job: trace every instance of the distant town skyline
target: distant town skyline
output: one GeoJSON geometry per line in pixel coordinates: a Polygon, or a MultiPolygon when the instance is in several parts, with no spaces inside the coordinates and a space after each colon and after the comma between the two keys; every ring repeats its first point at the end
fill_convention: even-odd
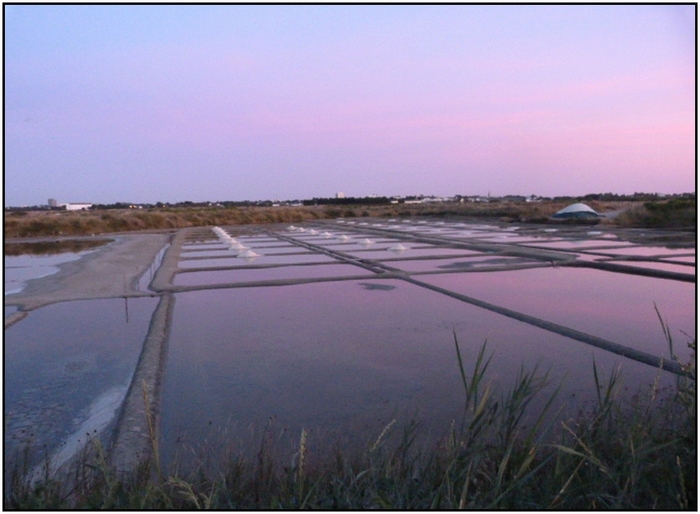
{"type": "Polygon", "coordinates": [[[645,201],[695,197],[694,190],[682,193],[664,194],[653,192],[637,192],[630,194],[618,194],[610,192],[601,192],[570,196],[512,195],[493,196],[489,193],[485,195],[467,195],[459,194],[443,196],[416,194],[418,195],[372,195],[352,196],[339,192],[334,195],[310,197],[253,199],[234,200],[226,199],[191,201],[193,200],[132,202],[125,200],[113,202],[60,202],[54,198],[50,198],[44,203],[17,205],[4,204],[6,209],[46,208],[72,210],[83,210],[107,208],[141,208],[145,207],[203,205],[223,207],[237,205],[287,206],[310,205],[314,204],[323,205],[345,204],[350,205],[374,204],[383,202],[398,203],[471,202],[505,201],[510,202],[536,202],[567,199],[572,200],[581,199],[585,201],[645,201]]]}
{"type": "Polygon", "coordinates": [[[347,197],[431,195],[495,195],[580,196],[597,192],[674,194],[695,191],[696,5],[254,5],[26,5],[5,5],[5,130],[4,181],[6,206],[43,205],[52,197],[64,202],[116,203],[283,200],[333,197],[342,190],[347,197]]]}

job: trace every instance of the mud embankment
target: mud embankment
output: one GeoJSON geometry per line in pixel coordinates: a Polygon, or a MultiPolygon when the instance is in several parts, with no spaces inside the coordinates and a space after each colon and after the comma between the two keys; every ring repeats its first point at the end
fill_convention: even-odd
{"type": "Polygon", "coordinates": [[[137,290],[138,280],[170,238],[169,234],[116,235],[113,242],[101,247],[77,260],[58,265],[59,271],[54,274],[29,281],[23,291],[5,297],[5,306],[16,305],[21,311],[29,311],[45,305],[62,301],[105,298],[144,296],[151,294],[137,290]]]}

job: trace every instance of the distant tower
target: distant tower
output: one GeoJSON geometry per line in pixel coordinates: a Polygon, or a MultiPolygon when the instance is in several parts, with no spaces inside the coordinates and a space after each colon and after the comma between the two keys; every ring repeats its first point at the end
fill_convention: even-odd
{"type": "Polygon", "coordinates": [[[48,206],[51,207],[57,207],[58,205],[58,204],[57,200],[53,198],[49,198],[48,201],[48,206]]]}
{"type": "Polygon", "coordinates": [[[339,199],[345,198],[345,194],[342,192],[337,192],[336,194],[336,198],[339,199]]]}

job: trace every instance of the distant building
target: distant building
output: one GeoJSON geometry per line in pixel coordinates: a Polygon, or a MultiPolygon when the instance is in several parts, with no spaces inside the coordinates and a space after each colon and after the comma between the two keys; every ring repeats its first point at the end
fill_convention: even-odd
{"type": "Polygon", "coordinates": [[[71,211],[83,210],[87,210],[91,208],[93,204],[89,203],[66,203],[65,206],[66,210],[71,211]]]}
{"type": "Polygon", "coordinates": [[[337,192],[336,194],[336,198],[339,199],[341,199],[345,198],[345,194],[342,192],[337,192]]]}
{"type": "Polygon", "coordinates": [[[49,198],[48,201],[48,206],[51,207],[58,207],[58,203],[56,199],[52,198],[49,198]]]}

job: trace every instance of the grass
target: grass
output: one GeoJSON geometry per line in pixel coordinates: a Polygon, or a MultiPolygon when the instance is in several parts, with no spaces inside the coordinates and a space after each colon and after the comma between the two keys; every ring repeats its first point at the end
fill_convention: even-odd
{"type": "MultiPolygon", "coordinates": [[[[347,451],[327,447],[326,452],[311,452],[307,431],[302,429],[291,460],[280,458],[271,427],[265,429],[253,456],[227,455],[222,466],[204,466],[211,456],[203,456],[191,472],[161,470],[155,430],[150,430],[155,455],[130,474],[119,476],[110,468],[103,448],[97,442],[83,453],[71,475],[58,480],[47,473],[33,484],[27,477],[26,466],[15,466],[5,493],[5,508],[16,509],[100,508],[105,509],[459,509],[542,509],[575,510],[592,509],[697,510],[696,396],[694,378],[679,376],[672,390],[661,390],[656,382],[634,396],[621,395],[622,377],[617,370],[605,379],[594,364],[592,374],[598,402],[591,408],[563,421],[556,411],[556,392],[536,404],[548,383],[547,374],[521,369],[509,390],[497,394],[485,380],[493,355],[488,355],[486,342],[470,359],[465,359],[455,334],[454,345],[464,391],[464,414],[433,447],[418,444],[418,422],[401,425],[393,419],[364,450],[347,451]],[[467,370],[466,361],[475,363],[467,370]]],[[[669,328],[659,316],[673,359],[674,345],[669,328]]],[[[695,377],[693,363],[684,366],[695,377]]]]}
{"type": "MultiPolygon", "coordinates": [[[[11,212],[4,217],[5,238],[43,237],[93,235],[128,231],[165,230],[202,226],[283,223],[298,223],[307,220],[364,217],[381,218],[427,216],[454,217],[524,223],[548,223],[555,212],[566,206],[568,202],[552,201],[528,203],[522,202],[497,201],[485,203],[461,203],[362,205],[355,206],[257,207],[224,208],[218,207],[166,208],[75,211],[25,211],[11,212]]],[[[695,205],[692,200],[677,200],[665,202],[607,202],[597,201],[587,202],[600,213],[626,208],[630,209],[614,220],[602,220],[601,223],[622,226],[666,227],[695,226],[695,205]]]]}
{"type": "Polygon", "coordinates": [[[23,216],[5,216],[4,223],[5,237],[10,238],[89,235],[131,231],[154,230],[165,230],[199,226],[231,225],[298,222],[328,217],[324,208],[303,208],[281,207],[275,208],[251,207],[246,208],[170,208],[139,210],[130,209],[120,210],[68,211],[31,212],[23,216]]]}

